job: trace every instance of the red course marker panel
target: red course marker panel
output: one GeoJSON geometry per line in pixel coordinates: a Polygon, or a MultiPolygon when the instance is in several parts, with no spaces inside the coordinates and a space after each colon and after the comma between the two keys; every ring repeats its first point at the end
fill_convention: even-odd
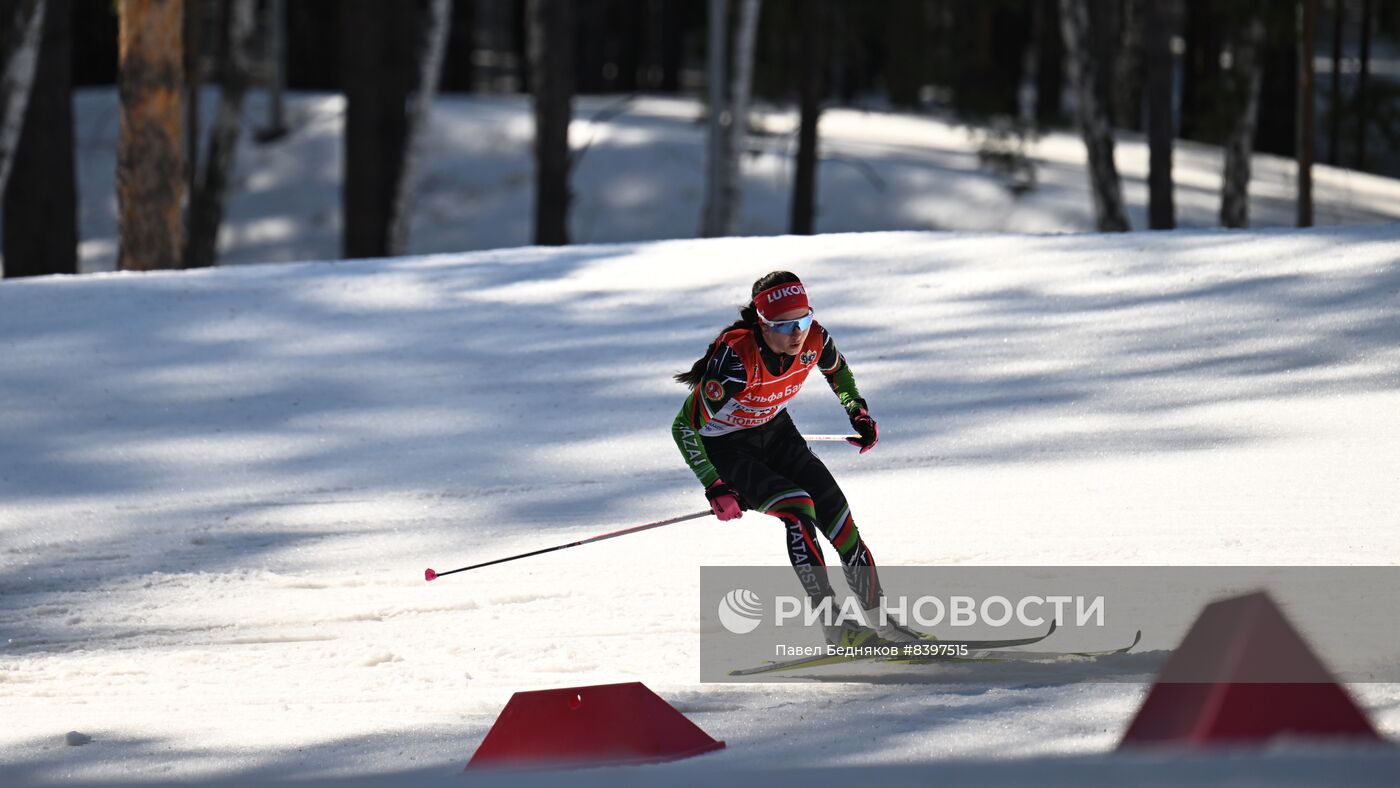
{"type": "Polygon", "coordinates": [[[1169,659],[1119,746],[1168,744],[1188,747],[1257,743],[1281,734],[1304,737],[1346,737],[1363,740],[1381,740],[1371,723],[1265,592],[1259,592],[1215,602],[1207,606],[1169,659]]]}
{"type": "Polygon", "coordinates": [[[724,742],[715,740],[640,682],[514,693],[466,767],[557,767],[575,765],[595,766],[662,762],[684,758],[723,748],[724,742]]]}

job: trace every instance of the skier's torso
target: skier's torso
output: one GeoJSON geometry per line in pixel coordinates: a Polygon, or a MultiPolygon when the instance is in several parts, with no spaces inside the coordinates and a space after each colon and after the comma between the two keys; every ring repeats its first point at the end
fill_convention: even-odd
{"type": "MultiPolygon", "coordinates": [[[[814,321],[798,353],[794,357],[776,353],[764,344],[758,329],[752,326],[733,328],[717,337],[702,367],[703,371],[672,423],[672,435],[684,459],[702,485],[707,487],[720,477],[707,455],[706,442],[722,438],[729,445],[747,435],[763,444],[773,428],[782,432],[784,424],[774,423],[816,367],[846,410],[864,406],[849,367],[824,327],[814,321]]],[[[789,419],[783,419],[795,433],[789,419]]]]}
{"type": "Polygon", "coordinates": [[[795,356],[779,355],[760,347],[761,338],[752,328],[738,328],[721,335],[717,352],[725,356],[717,360],[726,371],[725,380],[710,376],[702,382],[701,394],[711,406],[719,407],[699,431],[702,436],[713,437],[768,424],[786,408],[787,404],[800,390],[811,370],[819,364],[827,337],[826,332],[815,321],[801,349],[795,356]],[[737,391],[725,383],[743,380],[743,388],[737,391]]]}

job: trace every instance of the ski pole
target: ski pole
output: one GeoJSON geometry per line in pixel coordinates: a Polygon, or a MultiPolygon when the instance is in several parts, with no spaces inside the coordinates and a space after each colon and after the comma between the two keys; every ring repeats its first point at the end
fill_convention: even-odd
{"type": "Polygon", "coordinates": [[[711,515],[712,511],[710,509],[641,525],[630,527],[569,543],[524,553],[439,573],[430,568],[425,570],[425,581],[432,581],[439,577],[496,564],[533,556],[625,535],[711,515]]]}
{"type": "Polygon", "coordinates": [[[806,441],[844,441],[850,439],[854,439],[858,440],[861,436],[857,435],[822,434],[808,435],[803,436],[806,441]]]}

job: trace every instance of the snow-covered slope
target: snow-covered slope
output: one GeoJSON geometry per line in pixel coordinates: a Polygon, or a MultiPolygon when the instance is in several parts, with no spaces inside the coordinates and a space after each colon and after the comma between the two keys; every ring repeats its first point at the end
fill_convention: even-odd
{"type": "MultiPolygon", "coordinates": [[[[40,279],[0,283],[0,742],[0,779],[50,780],[348,778],[415,783],[452,780],[513,690],[642,679],[730,747],[689,763],[627,771],[627,781],[699,784],[802,765],[792,781],[853,780],[853,772],[811,769],[895,765],[889,780],[910,783],[939,767],[962,782],[1060,780],[1065,784],[1160,777],[1165,758],[1107,755],[1144,691],[1136,684],[957,688],[850,685],[698,685],[698,566],[785,563],[777,521],[752,515],[731,524],[700,520],[424,584],[421,575],[705,507],[668,434],[684,392],[668,378],[699,355],[759,274],[787,267],[807,280],[816,309],[847,355],[882,427],[881,446],[861,457],[839,443],[820,447],[851,499],[871,548],[884,564],[1394,564],[1400,554],[1400,323],[1400,229],[1393,225],[1322,230],[1051,236],[891,233],[535,248],[391,260],[40,279]],[[82,748],[62,744],[69,729],[95,738],[82,748]]],[[[1190,780],[1320,781],[1337,772],[1379,783],[1400,764],[1393,756],[1287,749],[1261,759],[1193,759],[1190,780]]],[[[820,384],[798,397],[794,418],[812,433],[842,430],[845,417],[820,384]]],[[[1355,690],[1385,732],[1400,735],[1400,687],[1368,684],[1355,690]]],[[[592,771],[599,785],[625,778],[592,771]]]]}

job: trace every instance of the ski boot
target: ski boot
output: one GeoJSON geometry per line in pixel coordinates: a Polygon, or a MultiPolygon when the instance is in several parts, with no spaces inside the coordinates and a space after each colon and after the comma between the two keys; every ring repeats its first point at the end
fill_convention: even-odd
{"type": "Polygon", "coordinates": [[[838,624],[824,624],[822,628],[826,641],[829,645],[841,648],[877,645],[881,640],[878,634],[874,629],[857,624],[847,622],[838,624]]]}
{"type": "Polygon", "coordinates": [[[885,623],[876,625],[873,629],[874,634],[885,642],[895,644],[905,644],[925,642],[931,638],[888,619],[885,623]]]}

